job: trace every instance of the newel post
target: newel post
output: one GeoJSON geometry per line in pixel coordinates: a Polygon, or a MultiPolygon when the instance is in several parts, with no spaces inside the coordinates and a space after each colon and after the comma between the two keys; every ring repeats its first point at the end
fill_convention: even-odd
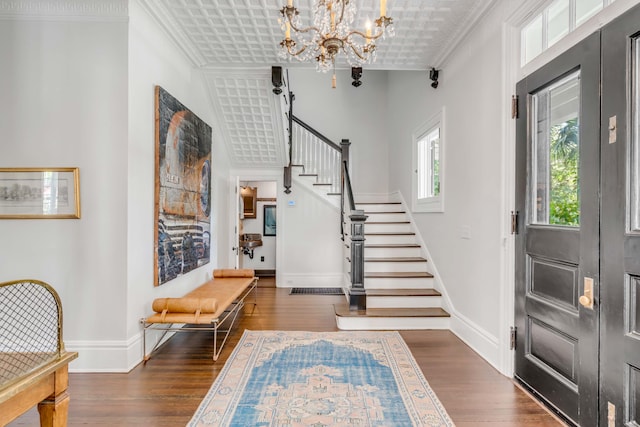
{"type": "Polygon", "coordinates": [[[363,210],[355,210],[350,213],[351,227],[351,240],[350,244],[351,256],[351,285],[349,298],[350,304],[350,310],[366,310],[366,298],[364,286],[364,246],[365,242],[364,231],[365,222],[367,218],[363,210]]]}
{"type": "Polygon", "coordinates": [[[341,160],[342,162],[346,161],[347,163],[347,168],[349,165],[349,159],[350,153],[349,151],[351,143],[350,143],[349,139],[342,139],[340,143],[341,151],[341,160]]]}

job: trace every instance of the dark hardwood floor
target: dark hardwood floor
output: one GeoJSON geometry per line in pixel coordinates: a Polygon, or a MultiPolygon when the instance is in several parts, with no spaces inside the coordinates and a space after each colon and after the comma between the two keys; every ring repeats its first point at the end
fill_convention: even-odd
{"type": "MultiPolygon", "coordinates": [[[[266,279],[258,291],[258,303],[257,308],[248,303],[218,362],[212,362],[211,332],[178,333],[156,353],[148,363],[139,365],[128,374],[70,374],[70,388],[69,425],[116,426],[184,426],[190,419],[221,369],[244,329],[255,330],[291,330],[332,331],[336,329],[333,304],[342,304],[345,298],[341,296],[289,295],[289,290],[269,287],[266,279]]],[[[461,427],[470,426],[504,427],[511,426],[557,426],[562,424],[506,377],[500,374],[449,331],[422,331],[401,332],[427,379],[457,426],[461,427]]],[[[9,426],[38,426],[38,412],[34,408],[15,421],[9,426]]]]}

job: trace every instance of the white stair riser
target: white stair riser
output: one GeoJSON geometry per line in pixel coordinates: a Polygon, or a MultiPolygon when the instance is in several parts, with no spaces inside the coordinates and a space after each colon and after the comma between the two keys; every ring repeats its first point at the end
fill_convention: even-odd
{"type": "Polygon", "coordinates": [[[366,300],[367,308],[434,308],[442,306],[442,297],[438,296],[367,296],[366,300]]]}
{"type": "Polygon", "coordinates": [[[427,261],[419,262],[365,262],[365,272],[423,272],[427,271],[427,261]]]}
{"type": "Polygon", "coordinates": [[[446,317],[426,317],[422,318],[400,317],[346,317],[336,316],[337,327],[342,330],[404,330],[427,329],[450,329],[450,318],[446,317]]]}
{"type": "Polygon", "coordinates": [[[421,255],[421,251],[419,247],[414,248],[365,248],[365,257],[381,258],[384,257],[417,257],[421,255]]]}
{"type": "Polygon", "coordinates": [[[298,175],[297,177],[298,179],[310,184],[313,184],[317,182],[317,176],[306,176],[298,175]]]}
{"type": "Polygon", "coordinates": [[[402,211],[403,209],[402,205],[400,204],[356,204],[357,209],[366,211],[371,212],[393,212],[402,211]]]}
{"type": "Polygon", "coordinates": [[[365,244],[416,244],[416,236],[412,234],[402,235],[373,235],[365,234],[365,244]]]}
{"type": "Polygon", "coordinates": [[[419,278],[378,278],[364,277],[364,287],[367,289],[416,289],[433,288],[434,284],[434,279],[421,277],[419,278]]]}
{"type": "Polygon", "coordinates": [[[340,197],[330,196],[326,193],[332,192],[331,187],[329,186],[315,186],[312,184],[316,182],[316,177],[300,176],[294,174],[293,177],[294,184],[297,184],[302,186],[308,190],[312,191],[328,202],[330,204],[339,209],[340,207],[340,197]]]}
{"type": "Polygon", "coordinates": [[[366,232],[412,232],[411,223],[369,223],[367,222],[365,226],[366,232]]]}
{"type": "Polygon", "coordinates": [[[367,219],[365,223],[365,231],[367,228],[367,222],[387,222],[408,221],[407,217],[405,213],[367,213],[367,219]]]}

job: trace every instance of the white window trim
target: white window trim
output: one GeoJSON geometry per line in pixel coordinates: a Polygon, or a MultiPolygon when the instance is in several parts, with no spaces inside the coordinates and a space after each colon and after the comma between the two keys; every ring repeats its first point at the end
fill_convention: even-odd
{"type": "Polygon", "coordinates": [[[440,111],[435,114],[415,130],[412,135],[412,172],[412,211],[418,213],[422,212],[426,213],[431,212],[444,212],[445,178],[445,110],[443,106],[440,111]],[[438,196],[418,199],[418,150],[417,146],[418,142],[422,137],[431,132],[438,127],[439,129],[439,192],[438,196]]]}

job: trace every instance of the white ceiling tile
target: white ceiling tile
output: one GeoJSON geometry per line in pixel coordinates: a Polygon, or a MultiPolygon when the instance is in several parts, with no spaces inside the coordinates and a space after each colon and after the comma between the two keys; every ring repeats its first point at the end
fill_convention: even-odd
{"type": "MultiPolygon", "coordinates": [[[[279,22],[281,8],[286,4],[286,0],[140,0],[144,7],[156,18],[196,67],[204,71],[217,121],[235,166],[284,166],[286,156],[281,116],[281,104],[271,92],[270,66],[280,64],[287,66],[277,55],[283,35],[279,22]],[[233,72],[221,71],[226,68],[233,68],[233,72]]],[[[393,17],[396,37],[382,40],[377,44],[377,62],[364,68],[394,70],[425,70],[433,66],[439,67],[495,0],[387,0],[387,15],[393,17]]],[[[366,20],[376,19],[379,12],[379,1],[353,0],[359,13],[355,24],[363,29],[366,20]]],[[[294,0],[294,4],[299,10],[303,22],[311,23],[310,13],[314,0],[294,0]]],[[[290,65],[315,67],[315,64],[303,64],[293,59],[290,65]]],[[[338,60],[337,67],[348,68],[346,61],[338,60]]]]}

